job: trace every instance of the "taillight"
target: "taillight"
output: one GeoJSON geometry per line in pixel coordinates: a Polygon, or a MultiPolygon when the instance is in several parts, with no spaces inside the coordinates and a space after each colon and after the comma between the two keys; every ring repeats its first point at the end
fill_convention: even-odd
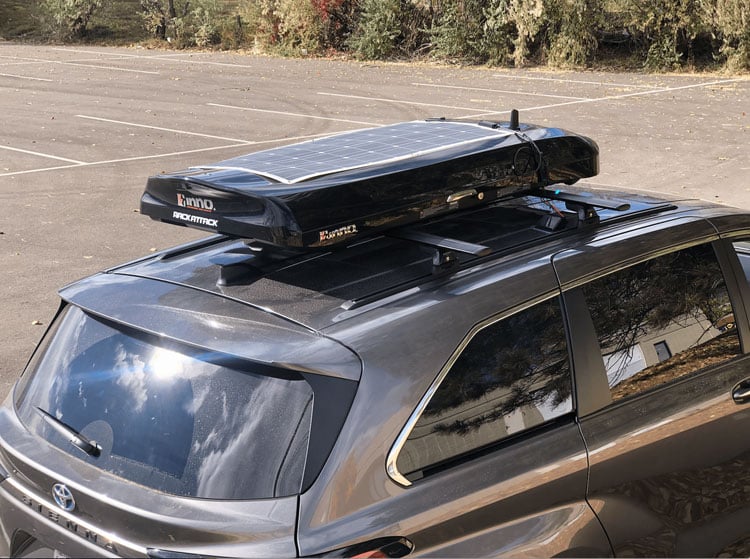
{"type": "Polygon", "coordinates": [[[316,555],[316,557],[337,557],[360,558],[397,558],[404,557],[410,554],[414,547],[412,542],[405,538],[401,537],[384,537],[357,544],[316,555]]]}

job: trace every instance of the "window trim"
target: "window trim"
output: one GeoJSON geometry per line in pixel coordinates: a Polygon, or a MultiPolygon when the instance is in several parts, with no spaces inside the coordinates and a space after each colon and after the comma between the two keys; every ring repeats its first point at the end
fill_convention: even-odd
{"type": "Polygon", "coordinates": [[[395,482],[404,487],[409,487],[414,483],[409,480],[398,470],[397,461],[401,451],[412,431],[433,397],[452,368],[465,349],[480,331],[510,317],[535,306],[557,298],[560,309],[561,321],[560,325],[564,330],[572,387],[573,408],[572,412],[575,413],[576,392],[570,340],[567,334],[567,325],[565,317],[565,309],[561,291],[557,290],[539,296],[494,315],[475,325],[463,339],[436,377],[419,402],[395,440],[386,458],[386,470],[389,477],[395,482]]]}

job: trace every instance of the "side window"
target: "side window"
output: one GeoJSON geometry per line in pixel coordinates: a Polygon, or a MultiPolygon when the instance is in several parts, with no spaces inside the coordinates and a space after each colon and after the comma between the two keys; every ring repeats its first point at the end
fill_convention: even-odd
{"type": "Polygon", "coordinates": [[[738,257],[744,273],[747,280],[750,282],[750,241],[743,240],[732,243],[738,257]]]}
{"type": "Polygon", "coordinates": [[[445,377],[426,407],[402,448],[397,461],[398,470],[411,480],[421,477],[433,469],[473,452],[483,450],[504,439],[572,411],[572,384],[565,333],[558,299],[551,299],[479,330],[466,346],[445,377]]]}
{"type": "Polygon", "coordinates": [[[613,401],[638,394],[676,379],[729,360],[740,354],[740,342],[734,324],[733,312],[721,271],[711,245],[701,245],[650,260],[594,281],[582,288],[593,319],[606,369],[613,401]]]}

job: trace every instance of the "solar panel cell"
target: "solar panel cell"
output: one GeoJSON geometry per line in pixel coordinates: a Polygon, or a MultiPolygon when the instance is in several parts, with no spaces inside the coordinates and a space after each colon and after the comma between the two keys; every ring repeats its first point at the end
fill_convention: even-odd
{"type": "Polygon", "coordinates": [[[376,128],[365,129],[258,152],[220,162],[200,169],[242,170],[286,184],[293,184],[328,174],[399,161],[476,142],[502,138],[514,133],[507,130],[480,126],[475,123],[468,123],[444,121],[414,121],[376,128]]]}

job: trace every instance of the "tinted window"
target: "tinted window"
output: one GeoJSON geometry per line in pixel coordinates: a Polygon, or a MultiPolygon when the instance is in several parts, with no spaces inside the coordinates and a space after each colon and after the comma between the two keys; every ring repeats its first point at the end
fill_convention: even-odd
{"type": "Polygon", "coordinates": [[[650,260],[597,280],[585,286],[583,290],[592,315],[614,400],[637,394],[707,367],[721,363],[739,354],[740,346],[731,305],[721,271],[711,245],[702,245],[650,260]]]}
{"type": "Polygon", "coordinates": [[[27,427],[70,454],[134,482],[173,494],[219,499],[247,499],[290,495],[300,492],[311,426],[313,391],[301,375],[260,370],[255,366],[208,352],[193,351],[185,347],[167,347],[141,334],[123,331],[94,319],[75,308],[69,308],[42,354],[33,363],[19,400],[19,412],[27,427]],[[90,456],[76,447],[45,419],[41,409],[102,446],[101,456],[90,456]]]}
{"type": "Polygon", "coordinates": [[[571,378],[567,349],[559,302],[555,299],[537,305],[479,330],[458,357],[422,414],[400,452],[397,463],[398,471],[412,479],[424,475],[428,469],[481,449],[485,449],[502,440],[572,411],[571,378]]]}

